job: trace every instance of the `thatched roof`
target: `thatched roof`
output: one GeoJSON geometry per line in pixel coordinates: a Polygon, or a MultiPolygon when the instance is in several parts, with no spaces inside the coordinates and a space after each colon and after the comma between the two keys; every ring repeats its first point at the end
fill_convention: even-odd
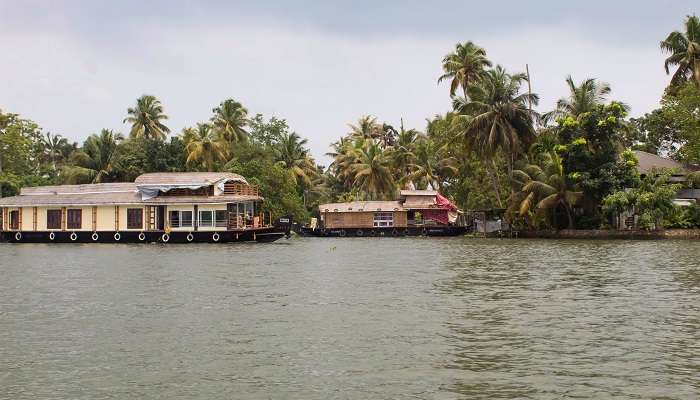
{"type": "Polygon", "coordinates": [[[430,196],[434,197],[436,196],[438,192],[433,190],[401,190],[400,192],[400,196],[404,197],[405,196],[430,196]]]}
{"type": "Polygon", "coordinates": [[[320,212],[364,212],[387,211],[400,211],[404,210],[400,202],[396,201],[353,201],[355,202],[339,203],[331,203],[319,205],[320,212]]]}

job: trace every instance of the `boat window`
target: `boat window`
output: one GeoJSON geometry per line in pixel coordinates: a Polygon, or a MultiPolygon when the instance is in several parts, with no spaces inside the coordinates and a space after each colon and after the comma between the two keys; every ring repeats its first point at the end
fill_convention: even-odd
{"type": "Polygon", "coordinates": [[[143,229],[143,209],[139,208],[127,208],[127,229],[143,229]]]}
{"type": "Polygon", "coordinates": [[[57,229],[61,229],[62,211],[59,209],[52,209],[54,210],[49,209],[47,212],[47,229],[51,229],[55,230],[57,229]]]}
{"type": "Polygon", "coordinates": [[[374,212],[373,227],[393,227],[393,212],[374,212]]]}
{"type": "Polygon", "coordinates": [[[216,227],[227,227],[228,223],[228,214],[227,210],[216,210],[215,215],[215,221],[216,227]]]}
{"type": "Polygon", "coordinates": [[[214,225],[214,221],[213,216],[214,212],[209,210],[200,210],[199,213],[198,227],[213,227],[214,225]]]}
{"type": "Polygon", "coordinates": [[[170,226],[173,228],[192,227],[192,223],[193,211],[170,211],[170,226]]]}
{"type": "Polygon", "coordinates": [[[82,229],[82,209],[67,209],[67,229],[82,229]]]}

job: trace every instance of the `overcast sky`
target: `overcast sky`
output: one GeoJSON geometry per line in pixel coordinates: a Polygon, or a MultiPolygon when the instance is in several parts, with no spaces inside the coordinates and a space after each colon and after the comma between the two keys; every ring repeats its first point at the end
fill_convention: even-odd
{"type": "Polygon", "coordinates": [[[406,126],[424,129],[426,118],[449,110],[448,86],[436,84],[442,57],[461,41],[471,40],[485,48],[490,59],[512,71],[523,71],[528,62],[534,91],[541,96],[540,110],[548,110],[566,91],[564,80],[569,73],[578,81],[591,76],[611,83],[614,98],[629,103],[635,116],[655,108],[669,77],[665,75],[659,43],[670,31],[681,29],[684,16],[698,12],[698,1],[509,1],[289,1],[211,2],[159,1],[36,1],[0,0],[0,109],[32,119],[46,130],[79,141],[105,127],[128,133],[122,121],[129,106],[142,94],[153,94],[163,102],[173,133],[210,117],[212,108],[225,98],[240,100],[251,112],[288,119],[291,128],[308,139],[313,153],[322,164],[329,144],[347,131],[347,125],[366,113],[397,126],[402,117],[406,126]]]}

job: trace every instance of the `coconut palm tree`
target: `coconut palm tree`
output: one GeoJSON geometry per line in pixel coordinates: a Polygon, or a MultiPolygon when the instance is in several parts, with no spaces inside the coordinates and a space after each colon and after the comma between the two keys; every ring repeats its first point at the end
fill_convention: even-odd
{"type": "Polygon", "coordinates": [[[383,199],[392,196],[395,191],[395,184],[391,168],[391,161],[383,151],[380,146],[371,142],[362,148],[356,163],[351,166],[354,181],[354,185],[363,191],[371,199],[383,199]]]}
{"type": "Polygon", "coordinates": [[[547,123],[557,118],[562,118],[568,116],[576,118],[585,113],[593,111],[596,106],[605,102],[608,95],[611,91],[609,84],[599,81],[594,78],[588,78],[583,81],[577,86],[570,75],[566,77],[566,82],[569,92],[569,96],[558,100],[556,105],[556,109],[543,115],[543,122],[547,123]]]}
{"type": "Polygon", "coordinates": [[[284,168],[288,169],[296,184],[300,186],[309,187],[312,185],[312,179],[318,175],[318,170],[312,157],[308,154],[308,150],[305,147],[307,140],[302,138],[295,132],[289,133],[283,132],[278,139],[273,145],[273,151],[276,162],[284,168]]]}
{"type": "Polygon", "coordinates": [[[107,129],[103,129],[99,134],[94,134],[87,138],[81,150],[75,151],[71,157],[70,165],[64,167],[64,177],[68,183],[100,183],[109,181],[112,177],[117,154],[117,147],[123,139],[122,135],[107,129]]]}
{"type": "Polygon", "coordinates": [[[371,139],[377,138],[379,136],[381,129],[381,125],[377,123],[376,118],[369,115],[360,117],[355,125],[351,124],[348,125],[350,128],[349,136],[356,138],[371,139]]]}
{"type": "Polygon", "coordinates": [[[53,171],[57,171],[57,159],[60,159],[63,155],[63,149],[68,145],[68,141],[60,135],[56,134],[53,135],[48,131],[43,138],[42,136],[41,142],[44,147],[46,155],[51,163],[53,171]]]}
{"type": "Polygon", "coordinates": [[[506,161],[509,178],[512,177],[513,163],[517,155],[527,149],[536,137],[533,121],[537,114],[529,109],[530,104],[537,105],[539,97],[535,94],[527,93],[520,93],[522,83],[528,81],[525,74],[510,74],[499,64],[497,67],[486,72],[481,81],[469,87],[470,98],[455,97],[453,101],[454,108],[459,112],[464,128],[463,133],[464,137],[476,151],[480,152],[489,167],[499,150],[503,153],[506,161]]]}
{"type": "Polygon", "coordinates": [[[227,143],[216,133],[211,125],[207,123],[198,123],[194,132],[190,130],[183,130],[183,141],[186,141],[187,164],[197,164],[201,165],[208,171],[213,171],[217,162],[222,162],[226,161],[227,153],[227,143]]]}
{"type": "Polygon", "coordinates": [[[670,54],[663,64],[667,74],[670,74],[670,67],[676,66],[677,68],[672,77],[671,85],[676,86],[689,80],[693,82],[700,88],[700,19],[696,15],[688,16],[685,22],[685,32],[675,31],[670,33],[666,39],[660,43],[661,50],[670,54]]]}
{"type": "Polygon", "coordinates": [[[211,119],[214,131],[231,144],[246,141],[248,133],[245,129],[249,122],[247,109],[242,106],[242,104],[232,99],[228,99],[220,103],[220,105],[212,110],[214,115],[211,119]]]}
{"type": "Polygon", "coordinates": [[[405,129],[402,123],[394,144],[389,150],[389,156],[392,161],[392,168],[395,173],[395,179],[400,182],[407,183],[410,181],[411,167],[415,162],[416,156],[414,153],[417,141],[426,137],[414,129],[405,129]]]}
{"type": "Polygon", "coordinates": [[[486,51],[469,40],[467,43],[458,43],[454,52],[446,55],[443,59],[442,63],[443,73],[438,80],[438,84],[444,80],[451,80],[450,87],[450,95],[454,96],[458,87],[461,87],[465,98],[468,98],[468,89],[469,85],[478,81],[482,78],[485,68],[490,67],[491,63],[486,57],[486,51]]]}
{"type": "Polygon", "coordinates": [[[573,228],[572,208],[578,203],[583,196],[583,192],[572,189],[567,181],[561,159],[554,151],[546,154],[541,165],[530,164],[519,170],[515,170],[512,182],[515,191],[512,197],[509,212],[526,218],[536,212],[535,208],[541,210],[550,210],[555,220],[554,224],[556,227],[556,212],[558,208],[563,209],[567,216],[569,229],[573,228]]]}
{"type": "Polygon", "coordinates": [[[127,110],[128,115],[123,122],[131,124],[130,137],[142,137],[148,139],[164,140],[170,129],[161,122],[167,120],[168,116],[164,114],[162,104],[153,95],[144,95],[137,99],[136,106],[127,110]]]}
{"type": "Polygon", "coordinates": [[[409,175],[409,180],[417,182],[422,186],[430,187],[434,190],[442,190],[444,179],[457,175],[456,159],[449,157],[442,157],[442,151],[435,145],[433,141],[424,139],[418,141],[414,151],[415,156],[415,160],[410,166],[412,171],[409,175]]]}
{"type": "Polygon", "coordinates": [[[373,142],[369,139],[346,137],[336,143],[334,147],[335,151],[328,154],[334,156],[332,167],[336,172],[338,179],[341,180],[346,188],[351,188],[354,184],[354,172],[353,165],[359,163],[360,155],[366,146],[373,142]]]}

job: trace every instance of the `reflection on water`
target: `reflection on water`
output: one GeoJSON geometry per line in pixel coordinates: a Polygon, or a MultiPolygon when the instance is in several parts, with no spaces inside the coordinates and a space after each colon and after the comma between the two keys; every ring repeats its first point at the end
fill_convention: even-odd
{"type": "Polygon", "coordinates": [[[294,239],[269,245],[80,246],[0,245],[0,398],[193,398],[351,399],[419,398],[424,399],[699,398],[700,391],[700,246],[697,242],[488,240],[484,239],[360,238],[352,239],[294,239]]]}

